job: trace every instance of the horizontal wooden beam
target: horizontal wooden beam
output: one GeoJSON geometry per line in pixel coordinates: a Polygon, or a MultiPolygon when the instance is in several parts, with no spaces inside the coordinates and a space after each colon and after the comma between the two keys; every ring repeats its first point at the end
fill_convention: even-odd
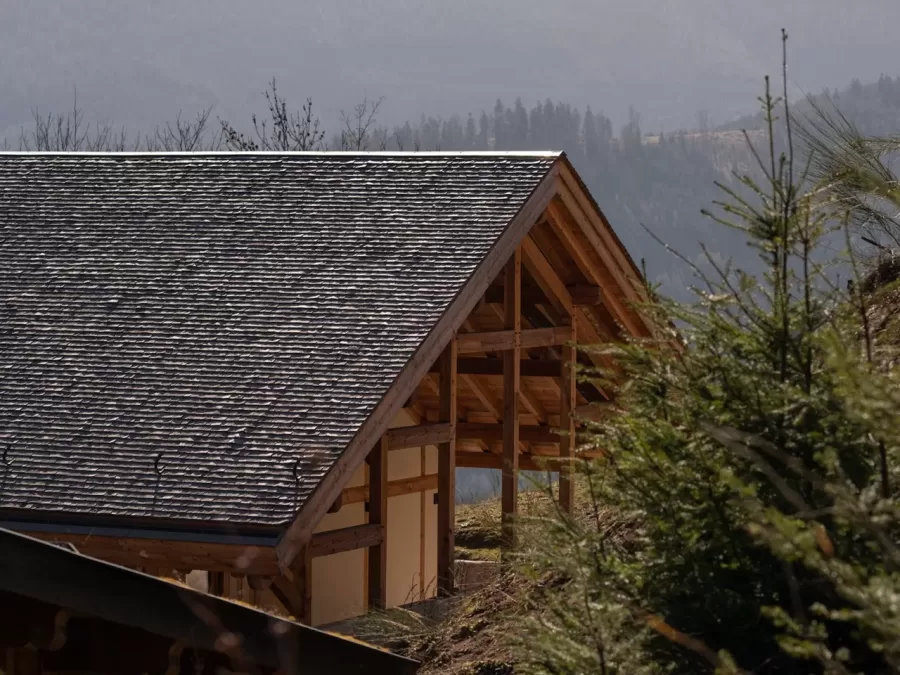
{"type": "MultiPolygon", "coordinates": [[[[437,488],[437,474],[426,474],[428,475],[407,479],[402,479],[389,482],[387,488],[388,498],[437,488]]],[[[343,491],[342,500],[343,505],[364,502],[369,499],[369,485],[347,488],[343,491]]]]}
{"type": "MultiPolygon", "coordinates": [[[[465,375],[502,375],[502,359],[496,358],[459,358],[458,363],[458,374],[465,375]]],[[[561,365],[560,360],[546,359],[522,359],[520,367],[522,377],[559,377],[561,365]]],[[[438,365],[436,364],[432,367],[431,372],[438,372],[438,365]]]]}
{"type": "MultiPolygon", "coordinates": [[[[603,294],[599,286],[587,284],[585,285],[572,285],[565,287],[569,294],[573,305],[594,306],[602,304],[603,294]]],[[[546,304],[550,301],[547,295],[539,288],[531,287],[522,290],[522,305],[546,304]]],[[[503,286],[499,284],[490,287],[485,295],[485,301],[489,304],[503,304],[503,286]]]]}
{"type": "Polygon", "coordinates": [[[153,567],[230,572],[251,575],[274,575],[277,571],[275,551],[272,547],[148,538],[126,538],[84,534],[44,532],[23,532],[28,535],[40,539],[57,543],[70,543],[82,554],[130,567],[153,567]]]}
{"type": "Polygon", "coordinates": [[[378,545],[384,541],[384,526],[379,524],[363,524],[330,531],[313,534],[311,545],[311,557],[320,557],[378,545]]]}
{"type": "MultiPolygon", "coordinates": [[[[498,331],[475,333],[461,333],[457,335],[458,353],[463,354],[514,350],[517,345],[517,333],[513,330],[498,331]]],[[[571,329],[567,326],[520,330],[518,337],[518,346],[524,349],[553,346],[564,344],[571,339],[571,329]]]]}
{"type": "MultiPolygon", "coordinates": [[[[274,547],[145,538],[125,538],[83,534],[36,532],[24,532],[30,536],[50,542],[72,544],[79,553],[128,567],[199,570],[263,577],[279,574],[274,547]]],[[[311,542],[312,556],[320,556],[375,545],[383,536],[383,531],[376,526],[365,525],[314,534],[311,542]]]]}
{"type": "MultiPolygon", "coordinates": [[[[497,442],[503,439],[503,424],[458,423],[458,439],[475,439],[490,442],[497,442]]],[[[519,430],[519,440],[524,443],[558,443],[560,438],[557,430],[548,426],[520,425],[519,430]]]]}
{"type": "Polygon", "coordinates": [[[433,445],[440,443],[449,442],[452,432],[451,426],[448,422],[395,428],[389,430],[386,434],[389,450],[395,450],[433,445]]]}
{"type": "MultiPolygon", "coordinates": [[[[458,452],[456,458],[456,464],[458,468],[501,469],[503,460],[502,455],[488,452],[477,453],[471,452],[458,452]]],[[[520,470],[533,471],[558,471],[559,455],[543,454],[534,454],[520,453],[518,460],[520,470]]],[[[594,460],[603,458],[603,452],[595,451],[590,453],[579,453],[575,458],[580,459],[589,459],[594,460]]]]}

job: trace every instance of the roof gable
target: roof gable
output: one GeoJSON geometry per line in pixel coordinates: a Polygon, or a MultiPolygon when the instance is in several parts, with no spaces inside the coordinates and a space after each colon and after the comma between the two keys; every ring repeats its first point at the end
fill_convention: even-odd
{"type": "Polygon", "coordinates": [[[0,509],[278,525],[301,508],[375,409],[558,159],[556,154],[297,154],[276,155],[0,155],[0,369],[0,428],[6,454],[0,477],[0,509]]]}

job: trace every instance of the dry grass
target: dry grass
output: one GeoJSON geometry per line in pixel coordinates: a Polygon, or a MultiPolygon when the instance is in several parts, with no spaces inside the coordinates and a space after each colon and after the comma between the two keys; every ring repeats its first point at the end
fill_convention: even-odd
{"type": "MultiPolygon", "coordinates": [[[[523,614],[541,611],[541,594],[549,580],[528,579],[511,569],[504,569],[495,580],[476,590],[447,601],[441,618],[429,618],[408,610],[394,610],[366,617],[356,632],[358,637],[387,647],[421,661],[423,675],[505,675],[515,673],[516,655],[509,638],[517,633],[523,614]]],[[[499,499],[495,498],[476,503],[457,506],[457,559],[500,560],[501,508],[499,499]]],[[[591,527],[597,526],[616,540],[627,541],[635,531],[634,524],[606,510],[596,511],[592,506],[585,487],[576,488],[577,519],[591,527]]],[[[530,533],[540,529],[532,526],[533,520],[557,515],[557,509],[551,494],[541,489],[519,493],[519,509],[521,541],[527,547],[530,533]]]]}

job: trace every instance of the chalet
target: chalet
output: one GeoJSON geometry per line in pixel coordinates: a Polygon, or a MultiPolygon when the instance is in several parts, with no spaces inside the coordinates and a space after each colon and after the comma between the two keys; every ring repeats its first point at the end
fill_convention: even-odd
{"type": "Polygon", "coordinates": [[[515,514],[519,469],[560,468],[559,500],[571,509],[573,496],[567,470],[575,453],[575,410],[609,401],[608,393],[573,378],[575,363],[603,363],[602,356],[576,350],[575,343],[596,343],[651,334],[633,304],[642,298],[639,272],[563,153],[396,153],[0,154],[0,527],[71,544],[84,554],[160,576],[203,574],[207,590],[267,606],[280,604],[305,624],[322,625],[383,607],[453,592],[455,468],[464,466],[502,469],[502,512],[515,514]]]}

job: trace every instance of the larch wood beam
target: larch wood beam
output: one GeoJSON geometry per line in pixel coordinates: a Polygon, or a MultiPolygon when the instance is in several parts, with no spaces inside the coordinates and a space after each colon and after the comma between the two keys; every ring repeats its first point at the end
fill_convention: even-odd
{"type": "MultiPolygon", "coordinates": [[[[70,543],[81,553],[116,564],[134,568],[141,566],[157,569],[204,570],[215,573],[228,573],[253,577],[270,577],[279,573],[274,547],[237,544],[174,540],[112,537],[104,535],[24,531],[27,535],[47,541],[59,543],[70,543]]],[[[380,536],[380,528],[360,525],[351,527],[314,533],[309,545],[311,558],[374,545],[380,536]]],[[[397,494],[405,494],[423,489],[433,489],[436,485],[436,475],[429,475],[424,480],[394,481],[397,494]]],[[[363,492],[348,503],[362,502],[368,497],[363,492]]]]}
{"type": "Polygon", "coordinates": [[[516,548],[515,517],[517,508],[519,457],[519,402],[521,391],[520,371],[521,351],[521,249],[517,248],[507,264],[504,276],[504,316],[506,329],[513,334],[513,347],[503,354],[504,371],[503,426],[503,461],[501,479],[501,499],[504,546],[510,549],[516,548]]]}
{"type": "Polygon", "coordinates": [[[300,623],[311,625],[312,617],[312,558],[309,546],[304,546],[300,550],[286,573],[275,576],[272,581],[271,590],[275,596],[284,607],[300,623]]]}
{"type": "MultiPolygon", "coordinates": [[[[572,513],[574,509],[574,486],[572,480],[572,475],[576,441],[574,411],[577,401],[576,376],[577,354],[574,344],[570,343],[562,347],[562,360],[560,382],[560,429],[562,433],[559,443],[559,453],[561,460],[559,482],[559,500],[561,508],[568,513],[572,513]]],[[[579,325],[573,312],[569,317],[574,341],[577,337],[579,325]]]]}
{"type": "Polygon", "coordinates": [[[438,595],[445,597],[453,594],[454,587],[455,531],[455,486],[456,452],[457,398],[457,340],[452,338],[440,358],[440,420],[450,425],[452,431],[449,439],[438,446],[438,486],[437,563],[438,595]]]}
{"type": "MultiPolygon", "coordinates": [[[[489,443],[501,442],[504,437],[505,424],[496,424],[464,422],[458,425],[457,438],[461,440],[479,439],[489,443]]],[[[519,424],[519,443],[548,443],[555,444],[560,441],[559,430],[553,427],[538,425],[523,425],[519,424]]]]}
{"type": "MultiPolygon", "coordinates": [[[[558,455],[552,454],[548,450],[540,453],[521,454],[519,458],[519,469],[523,471],[545,471],[558,472],[560,462],[558,455]]],[[[486,452],[459,453],[457,460],[457,466],[461,468],[502,469],[504,460],[501,454],[486,452]]],[[[600,460],[604,458],[603,452],[596,451],[576,454],[576,460],[600,460]]]]}
{"type": "Polygon", "coordinates": [[[553,327],[528,329],[524,330],[520,327],[519,331],[509,330],[474,333],[462,333],[458,335],[459,354],[467,354],[506,351],[560,345],[569,339],[570,331],[565,327],[553,327]]]}
{"type": "Polygon", "coordinates": [[[499,421],[502,417],[502,404],[496,402],[492,392],[470,375],[459,374],[460,382],[469,388],[489,414],[499,421]]]}
{"type": "Polygon", "coordinates": [[[568,214],[553,201],[548,207],[551,222],[568,252],[582,273],[595,285],[603,291],[603,303],[621,325],[633,335],[638,336],[644,335],[645,331],[634,316],[632,311],[625,305],[625,301],[611,290],[622,286],[610,269],[602,264],[603,261],[595,262],[591,255],[592,251],[587,250],[578,239],[569,222],[568,214]]]}
{"type": "Polygon", "coordinates": [[[452,433],[451,425],[445,421],[440,423],[423,424],[412,426],[391,428],[385,435],[387,447],[390,451],[437,444],[448,441],[452,433]]]}
{"type": "MultiPolygon", "coordinates": [[[[527,388],[521,387],[521,371],[523,364],[528,363],[529,359],[521,360],[522,345],[520,341],[519,346],[519,377],[520,383],[519,387],[520,395],[520,400],[530,413],[535,416],[538,422],[547,420],[547,414],[540,403],[527,388]]],[[[506,324],[507,320],[505,308],[502,308],[492,305],[495,312],[506,324]]],[[[520,300],[518,317],[520,332],[522,315],[521,310],[521,298],[520,300]]],[[[521,259],[519,265],[520,272],[519,279],[519,286],[521,289],[521,259]]],[[[569,331],[568,327],[563,327],[563,334],[568,334],[569,331]]],[[[531,348],[531,352],[537,352],[539,347],[535,346],[531,348]]],[[[558,369],[552,376],[557,378],[558,374],[558,369]]],[[[505,364],[504,358],[505,358],[505,354],[501,361],[505,364]]]]}
{"type": "MultiPolygon", "coordinates": [[[[503,372],[503,361],[499,358],[488,357],[484,358],[472,357],[458,359],[458,375],[492,375],[501,376],[503,372]]],[[[557,378],[559,374],[559,359],[523,359],[520,366],[520,378],[557,378]]],[[[436,363],[432,372],[437,372],[440,366],[436,363]]]]}
{"type": "Polygon", "coordinates": [[[630,282],[622,289],[632,301],[638,302],[648,300],[641,279],[641,273],[615,235],[604,215],[598,212],[596,206],[585,191],[581,189],[580,183],[569,167],[561,166],[559,180],[559,197],[565,202],[576,219],[583,219],[583,224],[592,226],[585,232],[592,244],[606,257],[610,259],[610,264],[616,264],[621,273],[630,282]]]}
{"type": "MultiPolygon", "coordinates": [[[[380,526],[385,536],[387,531],[388,491],[387,479],[389,446],[386,434],[374,447],[369,456],[369,524],[380,526]]],[[[385,609],[387,602],[387,540],[383,537],[381,541],[370,548],[368,556],[368,608],[373,609],[385,609]]]]}
{"type": "MultiPolygon", "coordinates": [[[[429,474],[421,476],[391,481],[387,483],[387,497],[394,497],[438,488],[438,474],[429,474]]],[[[369,501],[369,485],[346,488],[342,494],[342,501],[344,505],[369,501]]],[[[313,544],[315,549],[317,535],[314,535],[313,544]]]]}

